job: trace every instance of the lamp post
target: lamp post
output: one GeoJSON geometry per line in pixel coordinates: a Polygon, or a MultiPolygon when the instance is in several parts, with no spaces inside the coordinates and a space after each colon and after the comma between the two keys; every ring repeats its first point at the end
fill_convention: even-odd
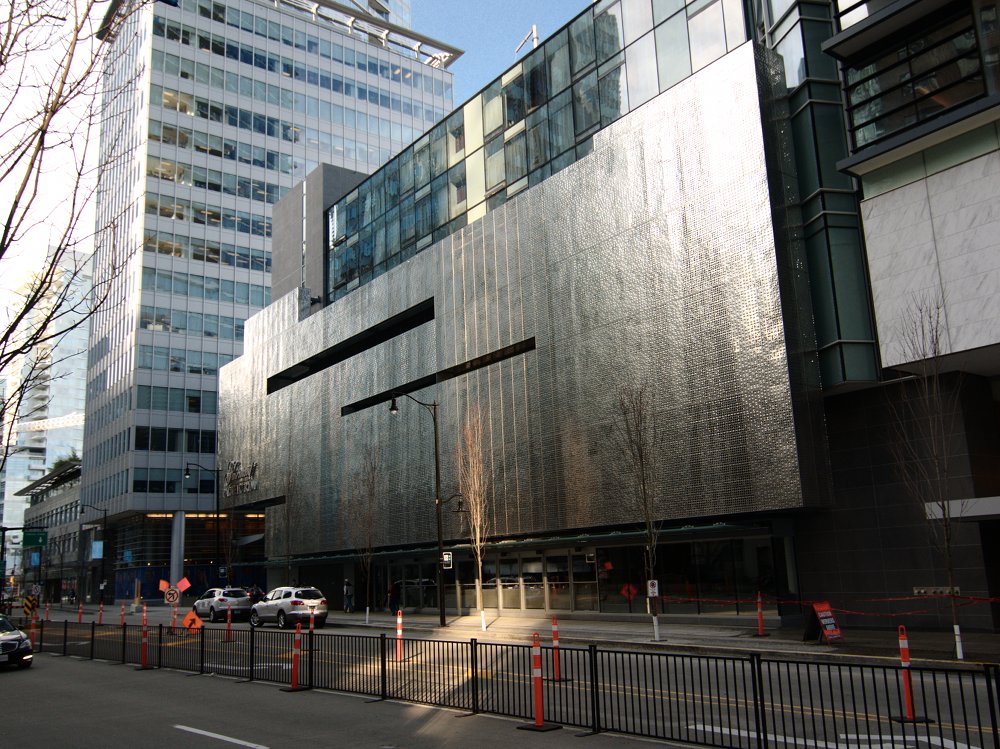
{"type": "Polygon", "coordinates": [[[425,409],[432,416],[434,444],[434,467],[436,528],[437,536],[437,553],[436,574],[437,594],[440,624],[442,627],[446,626],[443,578],[443,552],[442,501],[441,492],[439,438],[437,411],[438,405],[436,401],[429,403],[421,401],[406,393],[396,393],[392,398],[390,408],[390,414],[397,414],[396,397],[404,396],[425,409]]]}
{"type": "Polygon", "coordinates": [[[107,547],[107,509],[98,507],[90,504],[81,503],[79,508],[85,508],[94,510],[102,513],[102,546],[101,569],[101,577],[104,587],[99,587],[100,595],[99,602],[104,603],[104,588],[107,582],[106,569],[107,547]]]}
{"type": "MultiPolygon", "coordinates": [[[[220,473],[221,469],[217,468],[209,469],[197,463],[185,463],[185,469],[184,478],[187,479],[191,478],[190,468],[196,468],[207,471],[212,471],[214,475],[214,495],[215,517],[215,563],[218,568],[220,565],[220,526],[219,503],[219,493],[220,473]]],[[[227,580],[229,571],[227,569],[227,580]]]]}

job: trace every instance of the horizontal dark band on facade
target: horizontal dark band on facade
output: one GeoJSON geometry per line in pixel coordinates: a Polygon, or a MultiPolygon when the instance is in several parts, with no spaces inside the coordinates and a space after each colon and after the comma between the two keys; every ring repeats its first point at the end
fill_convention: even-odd
{"type": "Polygon", "coordinates": [[[425,376],[342,407],[341,412],[342,416],[357,412],[391,400],[396,397],[419,391],[437,383],[443,382],[522,354],[535,349],[535,338],[532,337],[442,370],[435,375],[425,376]]]}
{"type": "Polygon", "coordinates": [[[391,317],[319,353],[314,355],[267,379],[267,393],[271,394],[286,387],[427,323],[434,319],[434,299],[430,298],[391,317]]]}

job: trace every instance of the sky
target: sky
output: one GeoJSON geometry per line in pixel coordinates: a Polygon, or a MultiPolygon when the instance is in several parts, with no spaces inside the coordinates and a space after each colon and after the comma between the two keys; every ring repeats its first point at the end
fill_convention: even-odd
{"type": "Polygon", "coordinates": [[[530,40],[516,57],[513,51],[536,24],[540,43],[589,5],[589,0],[412,0],[412,30],[465,50],[464,54],[448,68],[454,75],[454,104],[460,105],[501,74],[531,49],[530,40]]]}

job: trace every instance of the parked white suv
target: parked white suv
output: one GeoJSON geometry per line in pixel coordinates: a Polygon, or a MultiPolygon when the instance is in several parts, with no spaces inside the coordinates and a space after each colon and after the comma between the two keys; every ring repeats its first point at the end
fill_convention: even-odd
{"type": "Polygon", "coordinates": [[[318,589],[301,586],[284,586],[272,590],[259,602],[253,605],[250,616],[252,626],[259,626],[264,623],[274,621],[281,629],[298,622],[308,625],[311,613],[315,618],[315,628],[322,628],[325,624],[328,612],[327,601],[318,589]]]}
{"type": "Polygon", "coordinates": [[[194,602],[193,609],[198,616],[206,618],[211,622],[226,620],[227,612],[231,610],[233,619],[246,618],[250,612],[251,601],[246,591],[240,588],[211,588],[194,602]]]}

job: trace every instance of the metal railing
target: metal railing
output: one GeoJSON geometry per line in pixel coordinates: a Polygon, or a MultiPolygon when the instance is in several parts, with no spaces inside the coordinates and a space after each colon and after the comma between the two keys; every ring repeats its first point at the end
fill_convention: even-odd
{"type": "MultiPolygon", "coordinates": [[[[883,749],[888,746],[927,749],[1000,749],[998,698],[1000,694],[1000,666],[992,664],[910,669],[911,699],[904,697],[904,669],[899,666],[819,662],[748,655],[720,656],[603,649],[593,645],[588,648],[542,648],[544,717],[547,722],[727,749],[763,749],[767,747],[810,747],[824,749],[883,749]]],[[[526,719],[534,718],[530,645],[372,636],[303,634],[299,685],[526,719]]],[[[293,632],[268,629],[200,629],[196,634],[162,625],[148,627],[147,666],[291,684],[293,632]]],[[[142,625],[108,625],[40,622],[35,635],[36,651],[140,665],[142,625]]]]}

